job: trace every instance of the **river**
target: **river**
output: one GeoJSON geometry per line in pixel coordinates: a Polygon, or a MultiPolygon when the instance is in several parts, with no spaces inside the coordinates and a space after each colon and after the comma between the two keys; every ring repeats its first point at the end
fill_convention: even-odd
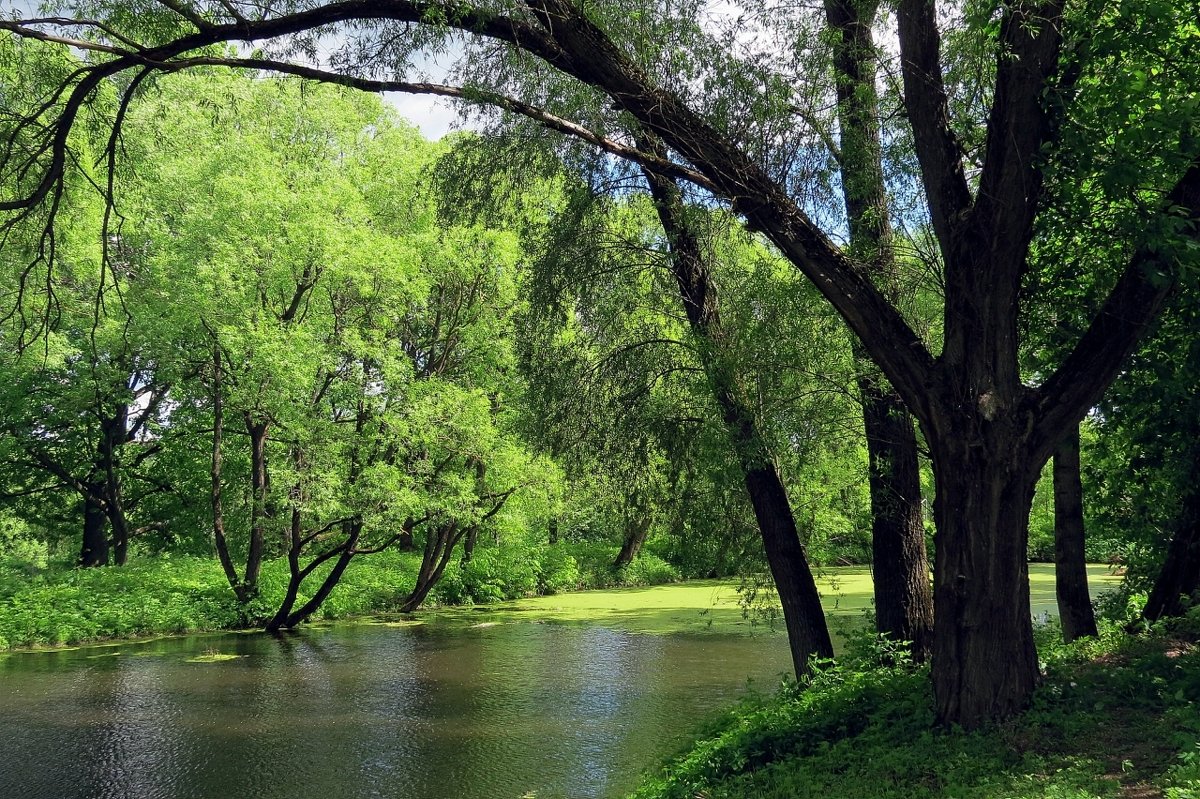
{"type": "MultiPolygon", "coordinates": [[[[632,790],[641,773],[684,744],[699,722],[744,695],[749,685],[772,691],[789,664],[785,636],[743,623],[731,589],[703,583],[631,592],[601,592],[546,599],[495,611],[428,614],[422,623],[353,623],[308,627],[299,635],[218,634],[0,656],[0,799],[352,799],[611,799],[632,790]]],[[[826,585],[826,598],[843,614],[858,614],[867,597],[850,571],[833,577],[841,598],[826,585]]]]}
{"type": "Polygon", "coordinates": [[[130,645],[9,656],[0,665],[0,798],[20,799],[212,798],[348,799],[353,796],[434,799],[603,798],[619,796],[636,785],[638,773],[680,745],[696,722],[742,695],[750,677],[769,692],[788,663],[783,635],[647,635],[596,627],[515,621],[482,627],[450,622],[416,626],[336,625],[278,639],[260,635],[197,636],[130,645]]]}

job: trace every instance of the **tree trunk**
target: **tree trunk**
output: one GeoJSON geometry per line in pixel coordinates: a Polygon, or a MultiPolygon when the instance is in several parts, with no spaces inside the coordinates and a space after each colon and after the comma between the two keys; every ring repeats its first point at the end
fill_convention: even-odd
{"type": "Polygon", "coordinates": [[[113,560],[115,565],[122,566],[126,565],[128,554],[129,530],[128,523],[125,513],[121,495],[118,491],[115,496],[110,496],[107,508],[110,527],[112,533],[113,551],[113,560]]]}
{"type": "Polygon", "coordinates": [[[464,539],[463,548],[463,553],[460,562],[463,567],[469,564],[473,557],[474,551],[478,541],[478,528],[473,526],[468,531],[464,539]]]}
{"type": "Polygon", "coordinates": [[[800,676],[808,673],[810,657],[833,658],[833,648],[819,594],[800,539],[785,488],[775,466],[764,468],[748,469],[745,473],[745,482],[763,540],[769,566],[781,603],[795,671],[800,676]]]}
{"type": "Polygon", "coordinates": [[[271,633],[277,632],[285,623],[295,604],[304,578],[300,564],[300,558],[303,547],[302,522],[302,514],[299,506],[293,505],[291,512],[291,519],[289,527],[289,546],[287,554],[289,570],[289,578],[284,598],[273,616],[265,626],[265,631],[271,633]]]}
{"type": "Polygon", "coordinates": [[[268,482],[266,448],[270,424],[268,419],[255,419],[249,412],[244,414],[246,428],[251,440],[251,483],[252,491],[250,533],[250,539],[243,581],[244,591],[249,598],[257,594],[257,584],[264,555],[266,507],[268,482]]]}
{"type": "Polygon", "coordinates": [[[937,497],[935,503],[936,534],[935,625],[932,674],[938,720],[971,728],[989,719],[1008,717],[1024,708],[1038,680],[1037,660],[1032,631],[1026,552],[1029,514],[1040,463],[1033,465],[1011,437],[968,429],[957,429],[933,443],[937,497]]]}
{"type": "Polygon", "coordinates": [[[428,531],[421,566],[413,589],[401,606],[401,612],[408,613],[414,612],[423,602],[441,577],[455,547],[466,531],[460,531],[457,522],[446,522],[428,531]]]}
{"type": "Polygon", "coordinates": [[[342,546],[341,551],[333,567],[311,598],[299,609],[287,616],[283,626],[289,628],[294,628],[311,616],[323,603],[339,582],[350,562],[356,554],[355,548],[362,532],[362,521],[349,522],[345,532],[347,537],[342,546]]]}
{"type": "Polygon", "coordinates": [[[551,516],[548,522],[548,542],[551,546],[556,545],[559,541],[559,520],[557,516],[551,516]]]}
{"type": "Polygon", "coordinates": [[[1088,588],[1085,548],[1085,529],[1083,513],[1083,491],[1080,472],[1080,432],[1077,424],[1058,445],[1053,458],[1056,588],[1057,601],[1064,639],[1068,643],[1078,638],[1098,635],[1096,622],[1088,588]]]}
{"type": "MultiPolygon", "coordinates": [[[[932,643],[933,605],[920,492],[919,462],[913,421],[902,401],[875,369],[860,346],[854,354],[861,375],[859,382],[869,463],[869,486],[871,499],[873,567],[877,631],[895,640],[912,642],[912,656],[920,663],[928,658],[932,643]]],[[[868,267],[873,279],[890,301],[896,301],[897,268],[884,174],[876,86],[876,53],[871,30],[878,6],[873,0],[825,0],[826,20],[833,34],[833,63],[836,80],[842,173],[842,192],[850,230],[850,254],[868,267]]]]}
{"type": "Polygon", "coordinates": [[[638,555],[647,537],[652,521],[651,516],[636,505],[632,509],[635,514],[631,517],[627,517],[625,521],[625,534],[622,547],[613,564],[613,569],[618,570],[628,566],[638,555]]]}
{"type": "Polygon", "coordinates": [[[79,566],[88,567],[107,566],[109,562],[109,544],[106,528],[107,515],[102,503],[98,498],[103,490],[101,482],[87,483],[83,498],[83,535],[79,566]]]}
{"type": "Polygon", "coordinates": [[[409,552],[415,550],[415,544],[413,534],[410,527],[406,525],[405,529],[400,533],[397,539],[396,547],[401,551],[409,552]]]}
{"type": "MultiPolygon", "coordinates": [[[[735,450],[760,531],[768,564],[781,602],[796,677],[808,674],[810,657],[833,658],[832,644],[820,599],[779,470],[749,406],[738,395],[731,365],[723,360],[726,349],[725,334],[720,321],[718,296],[699,239],[688,222],[680,191],[674,182],[645,170],[658,215],[672,247],[669,262],[710,386],[735,450]]],[[[643,132],[638,144],[649,151],[662,153],[661,144],[643,132]]]]}
{"type": "MultiPolygon", "coordinates": [[[[465,532],[463,554],[460,565],[466,566],[472,558],[478,541],[479,525],[471,524],[465,532]]],[[[482,459],[470,458],[474,461],[475,473],[475,489],[477,498],[486,495],[486,483],[487,465],[482,459]]],[[[498,545],[498,538],[494,538],[495,542],[498,545]]]]}
{"type": "Polygon", "coordinates": [[[246,593],[233,562],[229,551],[224,524],[222,475],[223,465],[223,455],[222,451],[224,414],[222,381],[221,352],[214,335],[213,350],[213,363],[214,369],[212,394],[213,414],[213,426],[210,469],[210,497],[214,545],[225,576],[240,603],[245,604],[250,598],[246,593]]]}
{"type": "Polygon", "coordinates": [[[1200,444],[1193,449],[1190,477],[1174,533],[1165,560],[1143,611],[1143,618],[1152,623],[1164,617],[1180,616],[1190,607],[1200,591],[1200,490],[1196,486],[1195,480],[1200,474],[1200,444]]]}
{"type": "Polygon", "coordinates": [[[127,560],[129,529],[124,507],[118,459],[121,446],[125,443],[128,425],[128,406],[121,404],[115,414],[101,420],[100,429],[101,438],[98,449],[99,460],[102,466],[104,506],[110,525],[113,554],[115,565],[124,566],[127,560]]]}
{"type": "MultiPolygon", "coordinates": [[[[332,553],[336,552],[337,560],[312,597],[298,609],[293,612],[300,588],[313,569],[315,562],[304,569],[300,568],[299,561],[302,538],[299,521],[299,511],[293,508],[292,545],[289,549],[289,583],[283,603],[265,627],[266,632],[275,633],[284,628],[291,629],[306,621],[324,602],[339,582],[350,562],[357,553],[355,548],[360,538],[363,526],[360,519],[343,524],[344,540],[332,553]]],[[[329,558],[318,556],[318,561],[322,562],[329,558]]]]}
{"type": "Polygon", "coordinates": [[[874,593],[877,631],[893,640],[911,642],[914,661],[925,662],[931,653],[933,628],[933,600],[921,503],[919,462],[916,437],[911,416],[895,393],[884,392],[876,381],[860,379],[869,463],[869,485],[871,498],[874,593]]]}

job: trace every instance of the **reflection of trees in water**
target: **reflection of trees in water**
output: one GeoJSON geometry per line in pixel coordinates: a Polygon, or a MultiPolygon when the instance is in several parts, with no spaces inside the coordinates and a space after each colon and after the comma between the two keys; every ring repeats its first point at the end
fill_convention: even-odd
{"type": "Polygon", "coordinates": [[[155,797],[288,795],[296,799],[362,796],[490,799],[536,791],[539,798],[609,796],[635,784],[639,772],[665,754],[676,734],[700,721],[696,708],[726,703],[744,686],[746,672],[769,678],[787,659],[786,644],[777,639],[774,654],[759,639],[638,635],[591,627],[517,623],[479,627],[434,623],[413,629],[364,625],[308,630],[299,636],[205,636],[124,648],[119,656],[88,660],[80,653],[29,655],[5,665],[5,683],[40,698],[26,706],[0,691],[0,715],[6,719],[6,736],[0,739],[0,796],[136,796],[155,797]],[[223,662],[188,663],[208,651],[243,656],[223,662]],[[55,763],[81,764],[77,769],[47,768],[51,752],[55,763]],[[25,706],[47,707],[42,719],[32,719],[25,706]],[[9,769],[13,762],[30,762],[28,773],[9,769]],[[21,790],[5,790],[14,776],[22,778],[21,790]]]}

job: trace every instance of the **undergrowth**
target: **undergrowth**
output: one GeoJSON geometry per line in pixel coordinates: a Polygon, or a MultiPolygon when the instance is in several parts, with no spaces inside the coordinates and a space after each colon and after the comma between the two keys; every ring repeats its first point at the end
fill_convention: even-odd
{"type": "Polygon", "coordinates": [[[1200,799],[1200,655],[1196,648],[1200,616],[1144,637],[1130,638],[1113,624],[1099,638],[1067,646],[1047,641],[1052,630],[1044,631],[1040,651],[1046,676],[1028,711],[1016,719],[970,733],[936,728],[928,672],[888,658],[890,666],[862,651],[836,666],[823,663],[807,687],[787,686],[777,696],[752,699],[709,725],[694,745],[645,782],[635,799],[1001,799],[1121,797],[1200,799]]]}
{"type": "MultiPolygon", "coordinates": [[[[245,608],[238,605],[217,560],[203,557],[156,555],[132,559],[127,566],[87,569],[15,558],[0,559],[0,649],[31,646],[60,646],[101,640],[255,627],[271,616],[285,595],[288,567],[283,559],[265,562],[261,576],[259,597],[245,608]]],[[[533,552],[518,547],[479,549],[467,565],[454,561],[429,597],[426,605],[484,604],[535,595],[613,586],[658,584],[679,579],[673,569],[648,552],[621,572],[610,569],[617,548],[577,547],[569,544],[533,552]]],[[[355,559],[312,619],[336,619],[397,610],[414,582],[419,563],[417,554],[391,551],[355,559]]],[[[311,576],[306,588],[313,591],[332,563],[311,576]]]]}

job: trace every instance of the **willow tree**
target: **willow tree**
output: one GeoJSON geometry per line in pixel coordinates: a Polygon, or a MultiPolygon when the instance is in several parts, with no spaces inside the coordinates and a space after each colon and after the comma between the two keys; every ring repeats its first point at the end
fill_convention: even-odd
{"type": "MultiPolygon", "coordinates": [[[[1137,67],[1160,57],[1145,35],[1110,37],[1105,48],[1089,48],[1100,32],[1122,29],[1121,15],[1139,13],[1138,5],[1022,0],[983,9],[966,4],[947,13],[928,0],[896,0],[894,20],[905,113],[894,121],[913,142],[928,226],[932,230],[944,286],[942,347],[936,352],[926,345],[862,261],[833,242],[837,224],[803,204],[811,188],[773,148],[781,137],[779,110],[791,107],[796,87],[769,70],[772,54],[795,44],[754,38],[755,27],[734,25],[724,35],[705,33],[702,4],[596,3],[538,0],[508,3],[351,0],[325,4],[165,0],[135,4],[115,1],[64,6],[64,18],[0,22],[13,35],[52,41],[90,54],[57,92],[26,113],[40,144],[7,152],[0,174],[18,189],[0,208],[21,216],[56,200],[70,161],[65,142],[97,89],[116,80],[124,93],[114,123],[152,74],[212,63],[306,75],[377,91],[389,89],[442,94],[519,113],[667,177],[688,181],[725,203],[809,279],[839,313],[919,422],[929,448],[936,480],[933,680],[938,719],[970,726],[1021,709],[1037,682],[1025,556],[1028,514],[1037,477],[1060,439],[1101,396],[1173,288],[1200,212],[1200,167],[1193,69],[1159,71],[1152,103],[1103,106],[1103,125],[1076,124],[1106,93],[1112,71],[1137,67]],[[1042,163],[1067,141],[1088,141],[1103,150],[1112,132],[1132,130],[1149,142],[1165,191],[1146,195],[1144,232],[1137,240],[1109,242],[1125,255],[1104,298],[1065,357],[1035,381],[1022,379],[1019,357],[1019,320],[1035,222],[1051,205],[1042,163]],[[978,34],[977,91],[968,103],[948,89],[940,22],[978,34]],[[452,47],[462,51],[456,87],[408,81],[412,57],[452,47]],[[628,119],[664,142],[666,155],[646,152],[613,131],[612,116],[628,119]],[[604,97],[603,113],[572,119],[571,97],[545,89],[569,78],[575,96],[604,97]],[[298,59],[317,52],[334,32],[346,43],[325,68],[298,59]],[[261,44],[253,59],[221,55],[212,46],[249,40],[261,44]]],[[[1200,36],[1194,17],[1151,2],[1139,17],[1193,66],[1200,36]]]]}

